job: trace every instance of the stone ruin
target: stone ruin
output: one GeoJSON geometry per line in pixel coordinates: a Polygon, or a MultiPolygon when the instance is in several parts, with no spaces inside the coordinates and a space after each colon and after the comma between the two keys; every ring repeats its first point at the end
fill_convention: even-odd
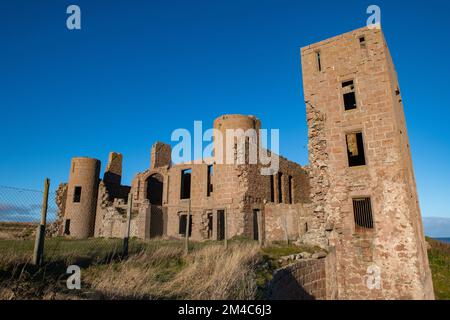
{"type": "MultiPolygon", "coordinates": [[[[397,75],[382,30],[366,27],[304,47],[301,52],[304,94],[307,116],[309,143],[309,165],[304,167],[280,156],[280,170],[272,176],[262,176],[257,165],[246,164],[242,165],[196,163],[172,164],[170,145],[158,142],[152,146],[150,166],[147,170],[136,174],[130,186],[121,185],[122,154],[112,152],[102,179],[100,179],[100,161],[89,158],[73,158],[68,182],[59,192],[58,206],[61,212],[60,233],[73,238],[104,237],[124,237],[128,196],[132,196],[131,236],[143,239],[157,238],[184,238],[187,229],[192,240],[218,240],[240,236],[268,242],[284,240],[318,246],[329,253],[315,268],[315,262],[303,262],[306,269],[291,271],[305,278],[307,285],[325,299],[434,299],[433,290],[402,102],[397,75]]],[[[223,115],[215,120],[213,128],[258,129],[262,124],[255,116],[223,115]]],[[[284,270],[278,277],[281,284],[287,282],[284,270]]]]}

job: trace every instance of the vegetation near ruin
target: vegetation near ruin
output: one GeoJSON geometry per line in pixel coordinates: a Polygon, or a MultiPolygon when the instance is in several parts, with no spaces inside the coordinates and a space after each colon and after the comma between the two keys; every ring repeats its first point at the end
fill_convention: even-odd
{"type": "Polygon", "coordinates": [[[112,239],[70,240],[59,238],[46,240],[45,264],[40,270],[30,264],[33,247],[33,240],[0,240],[0,299],[228,299],[249,299],[264,298],[265,285],[271,278],[273,271],[281,266],[279,259],[283,255],[304,252],[313,252],[314,248],[300,247],[279,243],[260,250],[256,242],[242,239],[230,240],[226,251],[222,243],[212,241],[203,243],[191,242],[189,255],[184,255],[184,241],[174,240],[151,240],[145,241],[134,239],[130,242],[129,256],[125,260],[121,258],[122,239],[112,239]],[[66,285],[66,267],[73,264],[79,265],[81,269],[82,290],[67,290],[66,285]]]}
{"type": "Polygon", "coordinates": [[[432,276],[435,295],[436,299],[445,300],[450,300],[450,243],[446,243],[428,238],[427,237],[427,241],[431,248],[428,251],[428,255],[432,276]]]}
{"type": "MultiPolygon", "coordinates": [[[[145,241],[134,239],[130,242],[130,249],[128,258],[121,258],[122,239],[106,239],[72,240],[60,238],[46,240],[46,255],[44,267],[39,269],[30,264],[33,243],[33,239],[17,240],[0,240],[0,299],[258,299],[265,298],[266,285],[272,277],[273,271],[282,266],[281,257],[304,252],[314,253],[318,248],[293,246],[280,242],[261,249],[256,242],[237,238],[229,241],[228,250],[224,248],[223,243],[213,241],[200,243],[191,241],[189,255],[184,255],[184,241],[174,240],[151,240],[145,241]],[[66,268],[74,263],[81,267],[82,290],[68,290],[66,286],[66,268]]],[[[450,245],[429,239],[430,247],[429,256],[437,299],[450,299],[450,245]]]]}

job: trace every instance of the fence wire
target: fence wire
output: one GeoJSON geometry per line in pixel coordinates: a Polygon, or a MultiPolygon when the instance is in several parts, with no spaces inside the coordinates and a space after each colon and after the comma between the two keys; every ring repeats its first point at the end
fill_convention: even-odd
{"type": "MultiPolygon", "coordinates": [[[[0,186],[0,261],[11,258],[28,261],[32,258],[36,235],[36,231],[40,223],[44,192],[42,191],[4,186],[0,186]]],[[[123,239],[116,238],[114,239],[92,238],[80,240],[73,239],[62,235],[63,218],[59,212],[57,202],[57,191],[49,191],[44,248],[44,261],[71,260],[75,261],[81,259],[99,260],[110,259],[123,254],[123,239]]],[[[142,244],[137,241],[130,241],[128,252],[136,252],[142,249],[142,244]]]]}

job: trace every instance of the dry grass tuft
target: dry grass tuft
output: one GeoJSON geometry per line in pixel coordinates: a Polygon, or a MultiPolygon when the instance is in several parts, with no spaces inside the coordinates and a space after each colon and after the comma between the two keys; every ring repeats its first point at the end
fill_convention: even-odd
{"type": "Polygon", "coordinates": [[[252,244],[236,244],[226,250],[220,245],[209,246],[202,249],[195,253],[187,259],[187,265],[181,272],[177,274],[173,280],[165,284],[164,290],[173,294],[181,298],[192,299],[221,299],[225,300],[232,299],[254,299],[256,294],[257,287],[256,282],[256,268],[259,256],[259,250],[257,246],[252,244]]]}
{"type": "Polygon", "coordinates": [[[222,245],[210,245],[193,252],[188,256],[184,258],[182,247],[162,247],[155,250],[145,250],[139,254],[127,260],[120,263],[108,265],[105,269],[87,270],[88,280],[91,288],[104,294],[109,298],[116,299],[140,299],[144,298],[155,299],[254,299],[257,290],[256,281],[256,266],[259,251],[257,245],[243,244],[235,244],[225,251],[222,245]]]}

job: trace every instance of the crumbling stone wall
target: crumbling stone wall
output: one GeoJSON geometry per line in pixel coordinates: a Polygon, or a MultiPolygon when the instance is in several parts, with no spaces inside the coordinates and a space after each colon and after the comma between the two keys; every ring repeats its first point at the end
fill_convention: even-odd
{"type": "Polygon", "coordinates": [[[60,183],[56,191],[55,196],[55,202],[57,206],[56,218],[53,223],[47,225],[46,230],[46,234],[49,236],[59,236],[63,234],[64,217],[64,213],[66,204],[67,196],[67,187],[68,187],[66,183],[60,183]]]}
{"type": "Polygon", "coordinates": [[[421,299],[434,298],[424,246],[423,231],[420,224],[420,215],[412,172],[412,168],[402,108],[396,101],[398,97],[392,62],[381,30],[363,28],[302,48],[302,67],[309,133],[311,195],[315,224],[305,236],[305,241],[336,247],[336,262],[335,266],[337,295],[338,299],[421,299]],[[355,227],[352,198],[370,197],[375,228],[363,232],[355,227]],[[346,134],[360,130],[363,135],[366,166],[349,167],[347,152],[346,134]],[[350,80],[355,84],[356,109],[344,111],[343,83],[350,80]],[[368,287],[367,280],[373,270],[380,270],[380,286],[368,287]],[[320,50],[321,71],[318,67],[317,54],[320,50]]]}

